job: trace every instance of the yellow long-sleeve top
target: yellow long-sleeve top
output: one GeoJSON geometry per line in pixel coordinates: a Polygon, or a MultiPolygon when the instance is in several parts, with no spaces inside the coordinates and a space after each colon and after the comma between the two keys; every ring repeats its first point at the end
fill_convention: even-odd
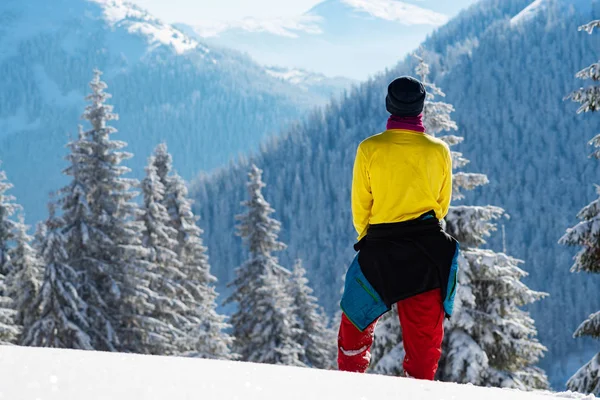
{"type": "Polygon", "coordinates": [[[370,224],[392,223],[413,220],[430,211],[435,211],[437,218],[441,220],[447,215],[452,195],[452,162],[449,148],[444,142],[426,134],[414,131],[393,129],[371,137],[362,142],[358,148],[353,172],[352,199],[353,222],[361,240],[364,237],[370,224]]]}

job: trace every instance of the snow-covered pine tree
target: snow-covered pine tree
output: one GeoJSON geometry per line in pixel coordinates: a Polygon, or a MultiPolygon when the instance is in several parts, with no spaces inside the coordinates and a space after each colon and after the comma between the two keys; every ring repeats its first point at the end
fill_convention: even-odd
{"type": "Polygon", "coordinates": [[[170,226],[177,231],[177,243],[175,251],[181,264],[181,272],[185,277],[181,283],[192,297],[181,299],[187,306],[186,317],[189,323],[185,330],[185,335],[177,346],[180,354],[195,357],[217,359],[231,359],[236,357],[231,351],[233,339],[226,331],[231,327],[226,321],[226,317],[216,311],[218,295],[214,286],[216,279],[210,272],[210,267],[206,248],[203,244],[202,237],[203,232],[197,225],[198,219],[192,211],[192,204],[185,181],[178,175],[172,173],[172,159],[165,144],[160,144],[156,149],[154,155],[154,162],[159,180],[165,187],[165,193],[162,203],[168,211],[170,216],[170,226]]]}
{"type": "MultiPolygon", "coordinates": [[[[447,231],[460,241],[463,252],[460,260],[459,285],[454,316],[446,325],[445,346],[438,375],[441,380],[488,386],[514,387],[525,389],[548,388],[547,378],[542,371],[534,367],[546,349],[536,339],[537,331],[529,314],[518,308],[542,298],[545,294],[531,290],[519,280],[528,275],[518,267],[519,261],[505,255],[479,248],[496,228],[493,221],[505,214],[503,209],[492,206],[453,206],[446,219],[447,231]]],[[[429,67],[422,57],[414,56],[418,59],[417,73],[429,91],[424,112],[424,124],[431,135],[458,129],[450,115],[454,110],[452,105],[434,100],[436,96],[445,97],[444,92],[428,80],[429,67]]],[[[453,177],[453,201],[464,198],[460,190],[471,190],[489,182],[484,174],[456,172],[453,177]]],[[[463,168],[468,162],[461,153],[452,151],[453,169],[463,168]]],[[[452,147],[462,142],[462,137],[447,135],[439,138],[452,147]]]]}
{"type": "Polygon", "coordinates": [[[14,239],[16,222],[10,218],[22,208],[15,203],[15,199],[13,196],[5,193],[13,187],[8,181],[5,172],[0,169],[0,344],[17,344],[21,328],[16,322],[16,311],[14,308],[13,300],[8,296],[6,279],[10,271],[10,254],[11,243],[14,239]]]}
{"type": "Polygon", "coordinates": [[[186,317],[188,306],[194,299],[182,284],[186,278],[181,269],[182,265],[175,250],[178,246],[177,237],[177,231],[171,227],[170,219],[166,208],[162,203],[164,196],[165,190],[157,174],[154,157],[150,157],[146,169],[146,176],[141,184],[143,199],[142,213],[139,218],[143,225],[142,238],[142,244],[148,251],[146,267],[150,277],[149,282],[149,288],[155,295],[149,301],[154,304],[153,310],[150,314],[152,320],[158,322],[150,330],[148,337],[149,341],[144,345],[144,353],[160,355],[174,355],[179,353],[178,344],[184,339],[189,322],[186,317]]]}
{"type": "Polygon", "coordinates": [[[7,294],[13,301],[13,308],[18,312],[14,321],[26,331],[38,317],[39,313],[35,300],[41,285],[40,278],[42,266],[41,261],[37,252],[31,245],[33,238],[27,233],[28,227],[24,221],[24,217],[20,215],[19,220],[15,227],[15,246],[10,249],[10,264],[9,268],[10,272],[7,278],[7,294]]]}
{"type": "Polygon", "coordinates": [[[331,340],[334,335],[328,327],[328,318],[324,311],[319,308],[317,298],[312,295],[313,291],[310,287],[308,279],[306,277],[306,270],[303,268],[301,260],[297,260],[292,271],[292,278],[289,282],[290,287],[289,290],[294,301],[293,304],[296,310],[296,314],[299,325],[299,334],[296,340],[305,350],[305,355],[301,360],[309,367],[324,369],[334,369],[336,360],[335,347],[331,345],[331,340]]]}
{"type": "Polygon", "coordinates": [[[5,294],[7,291],[6,279],[4,275],[0,273],[0,345],[17,344],[22,331],[22,327],[16,324],[15,320],[18,312],[14,309],[13,300],[5,294]]]}
{"type": "Polygon", "coordinates": [[[243,203],[248,209],[247,213],[239,216],[238,235],[244,239],[249,251],[249,259],[236,270],[236,277],[230,286],[235,287],[232,295],[227,299],[227,303],[236,302],[238,307],[231,320],[233,326],[234,342],[234,349],[244,361],[303,366],[302,359],[305,351],[296,340],[298,332],[293,300],[286,290],[285,278],[289,278],[289,272],[279,265],[277,258],[271,253],[285,249],[285,245],[278,241],[279,222],[268,216],[274,212],[261,193],[264,185],[261,178],[262,171],[253,165],[249,174],[248,190],[249,199],[243,203]]]}
{"type": "MultiPolygon", "coordinates": [[[[571,271],[600,274],[600,186],[596,185],[599,198],[581,210],[577,216],[582,221],[574,227],[567,230],[566,234],[560,239],[560,244],[583,247],[576,256],[571,271]]],[[[569,390],[600,396],[600,353],[598,353],[573,376],[566,383],[569,390]]],[[[585,88],[581,88],[571,94],[568,98],[581,104],[578,113],[600,111],[600,86],[595,84],[585,88]]],[[[600,311],[593,314],[579,326],[573,337],[587,336],[600,340],[600,311]]],[[[596,83],[600,80],[600,60],[581,71],[575,76],[585,80],[589,79],[596,83]]],[[[600,160],[600,135],[596,135],[589,143],[596,148],[590,156],[600,160]]],[[[579,30],[583,30],[591,34],[595,28],[600,28],[600,20],[596,20],[580,27],[579,30]]]]}
{"type": "Polygon", "coordinates": [[[137,185],[137,181],[122,177],[130,170],[120,164],[133,156],[120,150],[127,146],[124,142],[112,140],[110,136],[117,131],[108,123],[119,118],[112,111],[113,107],[105,103],[111,96],[103,91],[108,87],[100,79],[102,73],[96,69],[90,85],[92,92],[86,99],[89,103],[82,117],[91,124],[91,129],[84,132],[80,130],[79,138],[69,143],[70,154],[66,157],[71,165],[63,172],[72,178],[71,183],[61,191],[61,202],[65,226],[66,247],[69,265],[82,274],[81,286],[77,289],[87,306],[88,332],[94,349],[106,351],[128,350],[136,340],[132,336],[131,327],[136,324],[131,321],[137,311],[128,308],[133,303],[126,300],[138,295],[140,287],[131,287],[132,283],[127,277],[137,269],[145,253],[140,241],[140,225],[132,219],[137,213],[137,206],[132,200],[138,195],[131,188],[137,185]]]}
{"type": "Polygon", "coordinates": [[[88,325],[86,312],[87,306],[77,292],[79,277],[79,273],[67,263],[68,255],[65,246],[65,238],[62,233],[65,226],[63,219],[55,215],[55,205],[51,203],[49,207],[49,218],[44,224],[46,228],[37,230],[44,237],[38,236],[40,256],[45,267],[42,285],[35,299],[34,305],[39,311],[39,318],[24,330],[22,344],[28,346],[62,348],[89,350],[93,349],[90,337],[87,333],[88,325]]]}
{"type": "MultiPolygon", "coordinates": [[[[37,254],[40,260],[40,267],[38,270],[39,274],[38,279],[42,283],[45,271],[45,267],[43,262],[42,251],[42,246],[44,242],[45,238],[47,234],[47,228],[46,221],[41,221],[36,224],[35,231],[31,245],[37,254]]],[[[51,199],[54,199],[54,193],[51,194],[51,199]]]]}
{"type": "Polygon", "coordinates": [[[519,267],[520,261],[504,254],[482,249],[464,251],[464,264],[474,273],[473,286],[475,290],[475,311],[479,314],[474,320],[477,324],[474,339],[487,355],[488,367],[481,384],[485,386],[506,387],[528,390],[537,389],[546,389],[550,386],[545,372],[534,366],[547,350],[536,338],[537,334],[534,321],[527,312],[519,308],[544,298],[546,294],[531,290],[520,281],[528,275],[519,267]]]}
{"type": "Polygon", "coordinates": [[[5,276],[10,272],[8,263],[10,259],[9,251],[10,249],[10,244],[14,239],[16,223],[15,221],[11,219],[16,212],[21,210],[21,206],[15,203],[15,197],[6,193],[9,190],[14,186],[7,181],[7,177],[4,171],[0,170],[0,274],[5,276]]]}
{"type": "Polygon", "coordinates": [[[44,222],[37,222],[36,227],[33,239],[32,245],[35,250],[41,255],[41,250],[42,246],[47,234],[47,224],[44,222]]]}
{"type": "MultiPolygon", "coordinates": [[[[166,143],[161,143],[154,149],[154,164],[156,168],[157,174],[162,184],[167,188],[173,173],[173,161],[172,156],[169,152],[166,143]]],[[[169,198],[165,195],[165,202],[169,198]]]]}
{"type": "MultiPolygon", "coordinates": [[[[430,66],[425,62],[423,57],[415,53],[413,56],[418,62],[415,72],[426,88],[427,94],[423,112],[423,122],[429,135],[435,136],[440,133],[459,129],[456,122],[452,120],[450,114],[455,111],[454,107],[450,104],[439,101],[434,101],[436,96],[445,97],[445,93],[434,84],[428,81],[430,73],[430,66]]],[[[420,51],[422,54],[423,50],[421,47],[420,51]]]]}

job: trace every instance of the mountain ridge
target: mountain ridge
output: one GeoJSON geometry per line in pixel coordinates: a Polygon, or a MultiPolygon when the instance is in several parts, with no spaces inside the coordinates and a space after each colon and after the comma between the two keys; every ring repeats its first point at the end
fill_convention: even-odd
{"type": "Polygon", "coordinates": [[[85,105],[84,98],[94,68],[100,69],[113,97],[111,101],[120,117],[115,123],[118,138],[129,142],[129,150],[137,156],[128,163],[138,177],[142,175],[146,158],[160,141],[167,141],[175,159],[175,167],[188,180],[202,170],[210,170],[224,165],[239,154],[257,150],[261,142],[304,114],[308,109],[327,102],[331,93],[301,90],[288,82],[274,77],[248,57],[236,51],[212,47],[193,39],[133,4],[120,0],[58,0],[53,2],[7,0],[0,3],[0,68],[3,72],[0,82],[0,158],[11,182],[15,185],[13,192],[25,208],[29,223],[43,218],[48,193],[64,185],[61,171],[66,165],[62,158],[69,134],[74,135],[85,105]],[[238,125],[231,120],[228,109],[236,109],[243,124],[238,125]]]}

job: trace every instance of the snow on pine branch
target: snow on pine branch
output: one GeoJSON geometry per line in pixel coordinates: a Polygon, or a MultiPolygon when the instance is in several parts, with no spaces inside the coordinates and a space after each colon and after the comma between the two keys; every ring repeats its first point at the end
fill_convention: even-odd
{"type": "Polygon", "coordinates": [[[451,207],[446,219],[448,231],[466,248],[473,247],[477,247],[486,243],[485,238],[490,236],[492,231],[497,229],[496,224],[491,221],[498,219],[506,214],[502,208],[494,206],[458,206],[456,207],[451,207]]]}
{"type": "Polygon", "coordinates": [[[574,337],[588,336],[596,339],[600,339],[600,311],[599,311],[589,316],[589,318],[580,325],[574,334],[574,337]]]}
{"type": "Polygon", "coordinates": [[[598,134],[587,143],[595,148],[593,152],[591,153],[589,157],[592,158],[600,159],[600,134],[598,134]]]}
{"type": "MultiPolygon", "coordinates": [[[[565,98],[581,104],[580,108],[577,111],[577,113],[590,112],[598,111],[599,107],[600,91],[600,87],[596,86],[589,86],[591,87],[580,88],[565,98]]],[[[577,78],[584,80],[600,81],[600,62],[597,62],[580,71],[576,75],[577,78]]],[[[596,20],[580,27],[579,28],[580,31],[585,31],[591,34],[595,28],[600,26],[600,20],[596,20]]]]}
{"type": "Polygon", "coordinates": [[[465,197],[459,190],[461,189],[470,190],[476,189],[476,187],[485,185],[489,183],[488,177],[484,174],[459,172],[454,174],[453,181],[453,200],[459,200],[465,197]]]}
{"type": "Polygon", "coordinates": [[[446,135],[438,138],[450,146],[458,145],[464,141],[464,137],[462,137],[454,135],[446,135]]]}
{"type": "MultiPolygon", "coordinates": [[[[583,247],[574,258],[575,262],[571,270],[573,272],[593,272],[600,273],[600,256],[597,251],[597,243],[600,236],[600,198],[598,198],[580,211],[577,217],[582,221],[575,226],[569,229],[559,241],[560,244],[574,246],[581,246],[583,247]]],[[[600,186],[596,186],[596,190],[599,196],[600,196],[600,186]]]]}
{"type": "Polygon", "coordinates": [[[567,389],[572,392],[589,393],[596,396],[600,396],[600,353],[599,353],[586,364],[572,377],[571,377],[567,383],[567,389]]]}
{"type": "Polygon", "coordinates": [[[591,86],[586,88],[580,88],[571,94],[566,98],[581,104],[580,108],[577,111],[578,114],[586,112],[594,112],[599,110],[600,87],[595,86],[591,86]]]}
{"type": "Polygon", "coordinates": [[[594,29],[600,27],[600,20],[595,20],[579,27],[578,30],[581,31],[585,31],[590,34],[592,34],[594,29]]]}
{"type": "Polygon", "coordinates": [[[576,78],[584,80],[589,79],[596,81],[600,80],[600,62],[597,62],[580,71],[576,74],[576,78]]]}

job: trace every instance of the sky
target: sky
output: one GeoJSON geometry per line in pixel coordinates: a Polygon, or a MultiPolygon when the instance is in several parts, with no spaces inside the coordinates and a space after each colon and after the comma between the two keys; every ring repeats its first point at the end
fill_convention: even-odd
{"type": "Polygon", "coordinates": [[[190,24],[213,21],[231,21],[240,20],[246,17],[265,18],[296,16],[308,11],[313,6],[318,4],[320,0],[203,0],[132,0],[136,3],[167,22],[182,22],[190,24]]]}

